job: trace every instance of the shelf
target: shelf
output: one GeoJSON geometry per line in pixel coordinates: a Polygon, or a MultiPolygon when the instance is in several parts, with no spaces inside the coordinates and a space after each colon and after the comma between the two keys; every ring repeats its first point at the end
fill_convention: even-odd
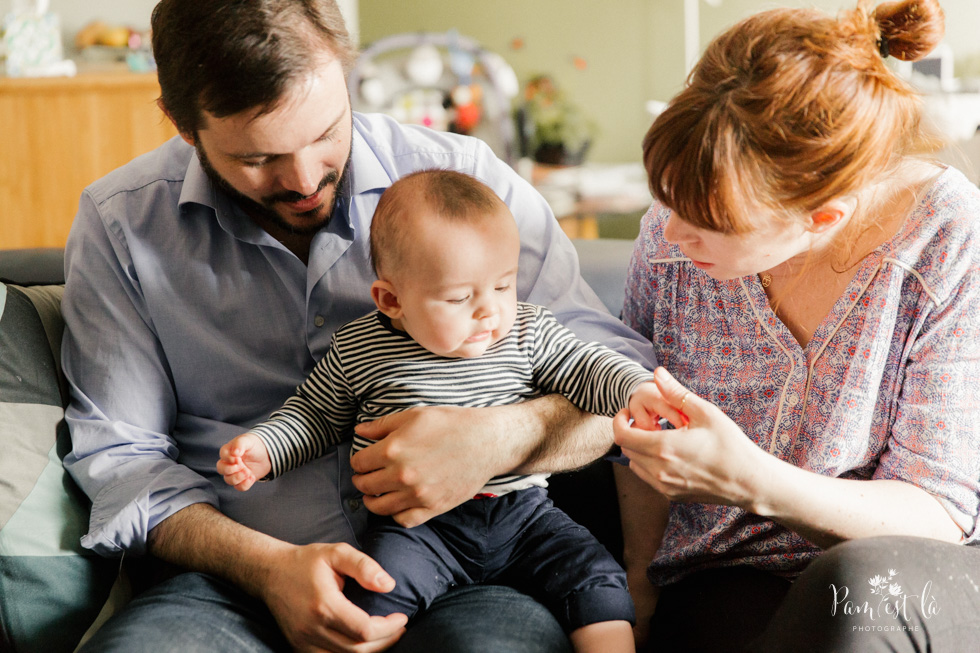
{"type": "Polygon", "coordinates": [[[45,78],[20,78],[0,77],[0,125],[4,127],[3,146],[0,150],[0,249],[64,246],[82,191],[90,183],[141,154],[151,150],[177,133],[156,104],[159,90],[155,73],[132,73],[118,66],[95,66],[85,68],[75,77],[45,78]]]}

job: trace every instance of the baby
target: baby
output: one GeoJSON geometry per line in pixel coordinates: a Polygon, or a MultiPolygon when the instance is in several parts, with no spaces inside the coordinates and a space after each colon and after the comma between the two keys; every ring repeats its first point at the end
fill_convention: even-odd
{"type": "MultiPolygon", "coordinates": [[[[628,404],[634,413],[644,410],[644,397],[657,392],[650,372],[605,347],[580,341],[543,307],[517,302],[516,287],[520,241],[516,223],[506,204],[489,188],[469,175],[432,169],[403,177],[384,192],[373,219],[370,248],[377,277],[370,290],[378,310],[345,325],[335,334],[329,351],[292,398],[266,421],[222,447],[218,469],[227,483],[244,492],[258,479],[274,477],[323,454],[350,435],[354,425],[419,405],[489,406],[510,404],[557,392],[587,412],[611,416],[628,404]]],[[[486,582],[509,585],[538,599],[551,610],[568,633],[576,651],[632,651],[633,607],[622,568],[591,534],[554,506],[546,494],[545,474],[494,477],[472,500],[415,528],[404,528],[390,518],[375,516],[362,548],[397,580],[393,591],[379,594],[349,583],[344,593],[372,616],[400,612],[412,617],[453,586],[486,582]]],[[[352,454],[374,442],[354,436],[352,454]]]]}

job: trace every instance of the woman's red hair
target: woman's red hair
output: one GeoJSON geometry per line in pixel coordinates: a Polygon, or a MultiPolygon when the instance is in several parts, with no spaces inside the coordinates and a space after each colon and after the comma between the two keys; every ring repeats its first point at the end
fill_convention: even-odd
{"type": "Polygon", "coordinates": [[[921,150],[928,139],[922,131],[920,101],[916,92],[886,67],[881,51],[905,60],[920,59],[937,45],[944,31],[944,16],[937,0],[900,0],[869,9],[865,2],[835,18],[810,9],[776,9],[747,18],[711,42],[684,87],[649,129],[643,144],[644,161],[653,195],[692,225],[726,233],[744,233],[756,227],[752,213],[761,209],[777,214],[807,214],[831,199],[845,196],[878,180],[903,157],[921,150]]]}

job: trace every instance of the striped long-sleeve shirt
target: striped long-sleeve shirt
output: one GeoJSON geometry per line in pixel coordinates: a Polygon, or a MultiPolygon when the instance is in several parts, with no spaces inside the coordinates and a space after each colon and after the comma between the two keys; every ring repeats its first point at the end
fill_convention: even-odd
{"type": "MultiPolygon", "coordinates": [[[[349,323],[336,332],[328,353],[290,399],[265,422],[252,429],[267,445],[272,465],[271,478],[326,453],[333,446],[351,436],[354,425],[417,406],[434,405],[482,407],[512,404],[546,394],[560,393],[580,408],[591,413],[611,416],[627,405],[630,396],[639,384],[652,379],[652,374],[641,366],[599,344],[581,342],[545,308],[521,302],[512,331],[478,358],[445,358],[429,352],[403,332],[394,328],[386,316],[376,311],[349,323]]],[[[546,475],[496,476],[481,492],[498,495],[518,489],[546,485],[546,475]]],[[[372,442],[354,436],[353,453],[372,442]]]]}

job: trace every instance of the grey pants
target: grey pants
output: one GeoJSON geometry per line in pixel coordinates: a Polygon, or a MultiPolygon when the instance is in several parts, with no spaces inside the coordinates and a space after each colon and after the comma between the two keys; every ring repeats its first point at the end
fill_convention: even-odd
{"type": "Polygon", "coordinates": [[[798,652],[859,653],[931,651],[936,653],[976,651],[980,637],[980,546],[965,547],[922,538],[902,537],[879,537],[846,542],[826,550],[792,583],[769,573],[746,567],[705,570],[663,589],[651,626],[650,650],[679,652],[708,651],[713,653],[751,651],[765,653],[798,652]]]}

